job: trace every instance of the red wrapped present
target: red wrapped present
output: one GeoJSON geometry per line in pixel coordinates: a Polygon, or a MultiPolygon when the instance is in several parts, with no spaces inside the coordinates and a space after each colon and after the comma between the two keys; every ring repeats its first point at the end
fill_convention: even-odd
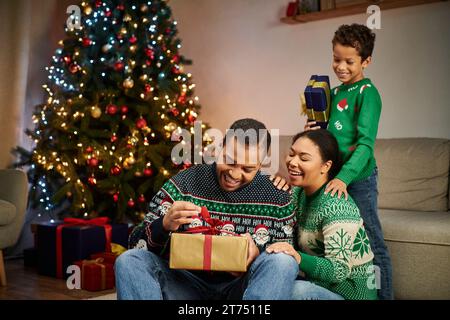
{"type": "Polygon", "coordinates": [[[75,264],[79,266],[81,270],[81,288],[85,290],[92,291],[98,291],[110,289],[114,288],[115,284],[115,278],[114,273],[113,264],[105,262],[102,258],[98,258],[93,260],[88,260],[76,261],[75,264]]]}

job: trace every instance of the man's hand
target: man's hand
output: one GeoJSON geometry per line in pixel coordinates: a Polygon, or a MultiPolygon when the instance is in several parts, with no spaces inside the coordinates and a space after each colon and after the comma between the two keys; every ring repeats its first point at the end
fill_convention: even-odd
{"type": "MultiPolygon", "coordinates": [[[[250,234],[248,233],[240,235],[247,238],[249,244],[247,260],[247,270],[248,270],[251,264],[259,255],[259,250],[250,234]]],[[[245,273],[241,272],[230,272],[233,276],[238,277],[243,275],[245,273]]]]}
{"type": "Polygon", "coordinates": [[[321,127],[320,126],[316,126],[317,122],[315,121],[307,121],[307,122],[304,127],[304,131],[317,130],[321,129],[321,127]]]}
{"type": "Polygon", "coordinates": [[[328,183],[325,190],[325,194],[331,192],[331,196],[334,196],[337,191],[338,195],[339,199],[343,194],[346,200],[348,200],[348,198],[347,186],[344,182],[339,179],[335,178],[328,183]]]}
{"type": "Polygon", "coordinates": [[[168,231],[174,231],[178,230],[179,226],[185,224],[189,224],[194,220],[190,218],[194,215],[199,214],[201,210],[201,208],[192,203],[184,201],[175,201],[171,207],[163,218],[163,226],[164,230],[168,231]]]}
{"type": "Polygon", "coordinates": [[[288,191],[290,187],[289,183],[282,177],[280,176],[276,176],[272,175],[268,178],[273,182],[273,185],[279,190],[288,191]]]}
{"type": "Polygon", "coordinates": [[[266,248],[266,252],[269,253],[279,253],[281,252],[287,254],[291,256],[296,260],[299,265],[301,261],[301,257],[298,252],[294,249],[292,245],[286,242],[277,242],[270,245],[266,248]]]}

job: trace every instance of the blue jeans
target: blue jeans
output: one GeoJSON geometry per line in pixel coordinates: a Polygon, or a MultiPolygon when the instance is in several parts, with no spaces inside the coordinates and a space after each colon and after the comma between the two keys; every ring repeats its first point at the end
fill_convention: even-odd
{"type": "Polygon", "coordinates": [[[378,190],[377,186],[378,178],[378,170],[376,167],[371,176],[361,181],[352,183],[347,187],[348,192],[355,202],[359,209],[364,222],[364,226],[367,233],[374,256],[374,265],[380,267],[381,279],[381,287],[378,292],[379,299],[384,300],[393,300],[392,277],[392,268],[390,256],[384,240],[382,229],[378,215],[377,204],[378,190]]]}
{"type": "Polygon", "coordinates": [[[292,300],[344,300],[344,298],[338,294],[335,293],[323,287],[317,285],[309,281],[303,280],[296,280],[294,286],[292,297],[292,300]]]}
{"type": "Polygon", "coordinates": [[[283,253],[271,254],[264,252],[254,261],[245,275],[226,282],[210,283],[186,270],[175,270],[169,268],[168,261],[149,251],[138,249],[131,249],[120,255],[115,264],[117,294],[119,300],[209,300],[213,299],[254,300],[287,300],[291,298],[294,281],[299,271],[298,266],[294,258],[283,253]]]}

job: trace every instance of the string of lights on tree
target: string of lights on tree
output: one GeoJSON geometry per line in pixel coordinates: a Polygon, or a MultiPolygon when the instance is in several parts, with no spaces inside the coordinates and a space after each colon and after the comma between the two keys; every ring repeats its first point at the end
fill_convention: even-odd
{"type": "MultiPolygon", "coordinates": [[[[122,220],[126,216],[135,221],[142,220],[149,200],[169,177],[190,164],[176,165],[171,160],[171,149],[177,142],[170,141],[172,133],[186,129],[193,133],[199,110],[198,97],[194,96],[191,74],[184,72],[183,65],[191,63],[178,53],[182,43],[177,37],[177,22],[173,20],[171,10],[166,1],[158,0],[149,1],[135,0],[123,1],[111,0],[83,1],[80,6],[82,11],[80,28],[66,28],[66,37],[59,44],[48,70],[48,82],[43,86],[47,95],[45,103],[37,106],[33,118],[35,129],[26,131],[36,144],[31,153],[18,146],[16,153],[21,157],[16,166],[29,165],[28,173],[32,186],[30,193],[30,204],[40,212],[50,213],[65,202],[71,204],[65,214],[80,217],[108,216],[116,220],[122,220]]],[[[205,136],[203,141],[210,142],[205,136]]]]}

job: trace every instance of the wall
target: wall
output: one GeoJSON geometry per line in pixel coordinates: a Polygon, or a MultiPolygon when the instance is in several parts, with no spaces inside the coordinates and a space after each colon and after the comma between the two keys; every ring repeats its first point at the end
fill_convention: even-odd
{"type": "MultiPolygon", "coordinates": [[[[367,15],[361,14],[297,25],[285,25],[278,21],[284,13],[287,0],[172,0],[170,3],[177,21],[183,45],[182,52],[186,57],[193,59],[194,65],[186,69],[193,74],[197,94],[203,107],[201,118],[223,131],[235,119],[248,116],[258,118],[272,128],[279,128],[282,134],[293,134],[303,128],[304,119],[300,117],[298,94],[304,87],[311,74],[330,74],[333,86],[338,84],[331,69],[331,39],[337,27],[345,23],[365,23],[367,15]]],[[[450,71],[449,59],[450,55],[450,2],[445,2],[381,11],[381,30],[376,30],[377,38],[372,64],[365,73],[377,86],[383,98],[383,107],[378,136],[384,138],[421,136],[450,138],[450,90],[447,78],[450,71]]]]}

